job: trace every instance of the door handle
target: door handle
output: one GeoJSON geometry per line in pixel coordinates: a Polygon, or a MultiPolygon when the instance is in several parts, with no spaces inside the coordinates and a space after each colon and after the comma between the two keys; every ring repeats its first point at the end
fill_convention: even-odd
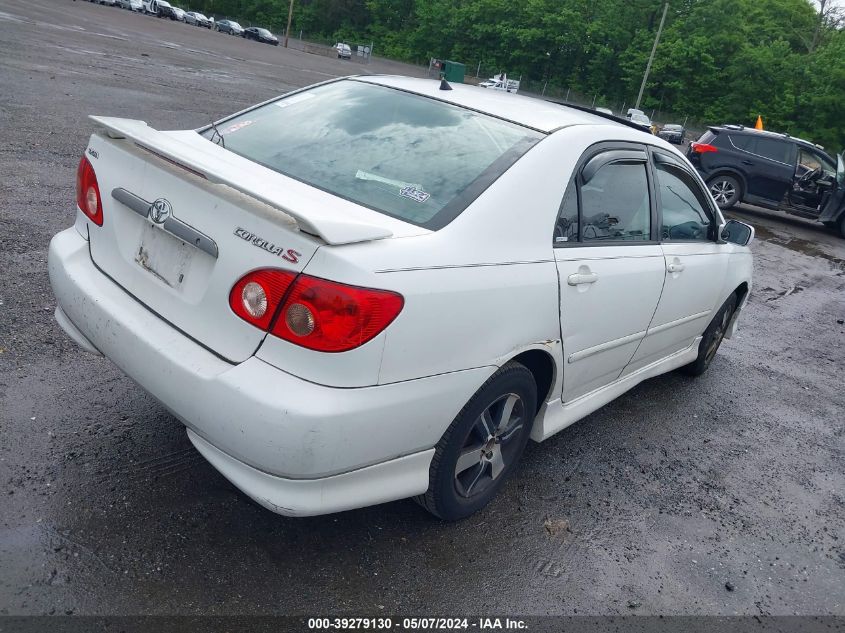
{"type": "Polygon", "coordinates": [[[754,165],[755,164],[751,161],[747,160],[741,160],[742,164],[750,166],[754,165]]]}
{"type": "Polygon", "coordinates": [[[568,276],[567,281],[568,285],[573,286],[577,286],[581,284],[590,284],[595,283],[598,279],[598,275],[595,273],[576,273],[568,276]]]}
{"type": "Polygon", "coordinates": [[[667,265],[667,271],[671,273],[677,273],[682,272],[685,268],[684,264],[678,262],[674,262],[667,265]]]}

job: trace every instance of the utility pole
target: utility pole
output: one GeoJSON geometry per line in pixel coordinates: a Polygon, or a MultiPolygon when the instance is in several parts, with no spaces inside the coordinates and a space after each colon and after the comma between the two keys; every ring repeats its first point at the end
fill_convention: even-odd
{"type": "Polygon", "coordinates": [[[653,46],[647,65],[636,102],[635,108],[639,109],[641,100],[656,51],[669,6],[668,2],[664,5],[664,9],[657,33],[654,42],[653,46]]]}
{"type": "Polygon", "coordinates": [[[288,48],[288,43],[289,35],[292,19],[292,15],[294,3],[294,0],[290,0],[289,11],[287,23],[287,27],[285,32],[285,36],[284,47],[288,48]]]}

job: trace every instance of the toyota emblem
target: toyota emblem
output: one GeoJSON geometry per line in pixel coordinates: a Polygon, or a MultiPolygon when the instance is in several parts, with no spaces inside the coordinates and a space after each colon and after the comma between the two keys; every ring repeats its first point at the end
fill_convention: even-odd
{"type": "Polygon", "coordinates": [[[155,224],[162,225],[170,216],[172,212],[172,208],[170,202],[163,198],[159,198],[151,204],[149,212],[149,217],[155,224]]]}

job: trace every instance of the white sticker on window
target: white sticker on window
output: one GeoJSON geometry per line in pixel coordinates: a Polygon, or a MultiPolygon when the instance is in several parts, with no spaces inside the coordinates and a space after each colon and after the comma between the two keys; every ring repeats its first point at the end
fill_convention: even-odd
{"type": "Polygon", "coordinates": [[[285,108],[291,105],[305,101],[314,97],[315,95],[310,92],[303,92],[280,100],[275,102],[276,107],[285,108]]]}
{"type": "Polygon", "coordinates": [[[424,203],[430,198],[430,194],[425,192],[422,190],[410,185],[401,188],[399,194],[404,197],[411,199],[419,203],[424,203]]]}

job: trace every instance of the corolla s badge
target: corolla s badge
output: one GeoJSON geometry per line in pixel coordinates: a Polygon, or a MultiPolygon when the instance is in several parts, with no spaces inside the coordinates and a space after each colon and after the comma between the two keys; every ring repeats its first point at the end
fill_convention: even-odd
{"type": "Polygon", "coordinates": [[[170,202],[162,197],[154,201],[150,206],[149,213],[149,217],[155,224],[162,225],[172,215],[172,207],[170,202]]]}
{"type": "Polygon", "coordinates": [[[278,246],[259,236],[241,227],[237,227],[234,232],[236,236],[250,243],[255,246],[264,250],[271,254],[276,255],[287,261],[295,264],[299,262],[299,259],[303,254],[292,249],[288,249],[278,246]]]}

